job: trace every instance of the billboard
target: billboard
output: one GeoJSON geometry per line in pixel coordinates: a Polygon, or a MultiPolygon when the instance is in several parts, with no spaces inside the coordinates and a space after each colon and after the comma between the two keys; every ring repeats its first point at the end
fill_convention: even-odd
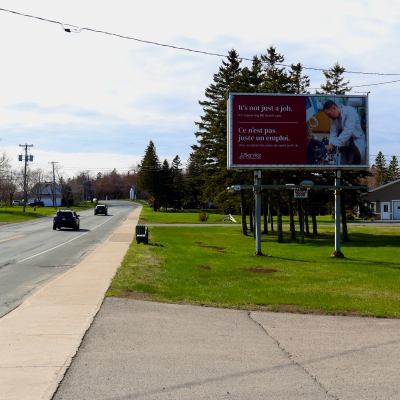
{"type": "Polygon", "coordinates": [[[229,93],[228,104],[228,169],[364,169],[369,167],[368,128],[368,96],[334,95],[239,93],[229,93]]]}

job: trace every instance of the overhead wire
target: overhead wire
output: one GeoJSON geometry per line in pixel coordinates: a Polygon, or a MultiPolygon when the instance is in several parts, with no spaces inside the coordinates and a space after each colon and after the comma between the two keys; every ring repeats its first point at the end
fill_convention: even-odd
{"type": "MultiPolygon", "coordinates": [[[[136,38],[107,31],[84,27],[78,27],[73,25],[65,24],[59,21],[52,20],[45,18],[23,13],[11,10],[0,8],[0,11],[8,12],[14,14],[39,20],[60,25],[66,32],[73,33],[78,33],[82,31],[86,31],[103,34],[120,38],[163,47],[190,52],[213,56],[223,57],[227,57],[227,55],[183,47],[136,38]]],[[[385,76],[400,76],[400,73],[381,73],[373,72],[351,71],[345,70],[344,73],[355,74],[385,76]]],[[[324,68],[308,67],[302,66],[303,69],[319,71],[328,71],[329,69],[324,68]]],[[[280,63],[275,64],[277,65],[287,67],[291,67],[291,65],[280,63]]],[[[253,60],[245,57],[239,57],[240,60],[252,61],[253,60]]],[[[372,85],[376,85],[397,82],[399,81],[394,81],[392,82],[388,82],[373,84],[372,85]]],[[[370,86],[370,85],[362,85],[360,86],[355,86],[353,87],[370,86]]]]}

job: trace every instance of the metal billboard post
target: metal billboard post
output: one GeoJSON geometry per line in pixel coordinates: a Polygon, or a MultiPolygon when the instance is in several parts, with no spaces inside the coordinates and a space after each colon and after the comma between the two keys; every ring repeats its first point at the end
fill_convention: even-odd
{"type": "Polygon", "coordinates": [[[341,171],[337,169],[335,179],[335,250],[332,256],[338,258],[344,258],[344,254],[341,252],[340,233],[341,235],[340,229],[341,207],[341,196],[340,191],[341,171]]]}
{"type": "Polygon", "coordinates": [[[254,256],[259,256],[263,255],[261,249],[261,171],[257,170],[254,173],[254,181],[255,203],[255,215],[256,213],[255,230],[256,251],[254,256]]]}

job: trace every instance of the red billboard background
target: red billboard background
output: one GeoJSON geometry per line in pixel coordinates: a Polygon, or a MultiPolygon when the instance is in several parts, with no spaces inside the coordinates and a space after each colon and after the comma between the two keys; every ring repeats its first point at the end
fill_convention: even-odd
{"type": "Polygon", "coordinates": [[[273,165],[298,164],[306,164],[306,142],[305,138],[306,126],[306,116],[305,97],[283,96],[259,96],[235,95],[232,100],[231,114],[232,122],[231,136],[232,156],[232,163],[254,165],[266,164],[273,165]]]}

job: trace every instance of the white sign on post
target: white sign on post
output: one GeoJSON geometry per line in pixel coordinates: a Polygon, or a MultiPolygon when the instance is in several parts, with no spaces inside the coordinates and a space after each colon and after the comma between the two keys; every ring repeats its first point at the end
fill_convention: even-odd
{"type": "Polygon", "coordinates": [[[294,198],[299,198],[301,199],[308,198],[308,191],[306,190],[294,190],[294,198]]]}

